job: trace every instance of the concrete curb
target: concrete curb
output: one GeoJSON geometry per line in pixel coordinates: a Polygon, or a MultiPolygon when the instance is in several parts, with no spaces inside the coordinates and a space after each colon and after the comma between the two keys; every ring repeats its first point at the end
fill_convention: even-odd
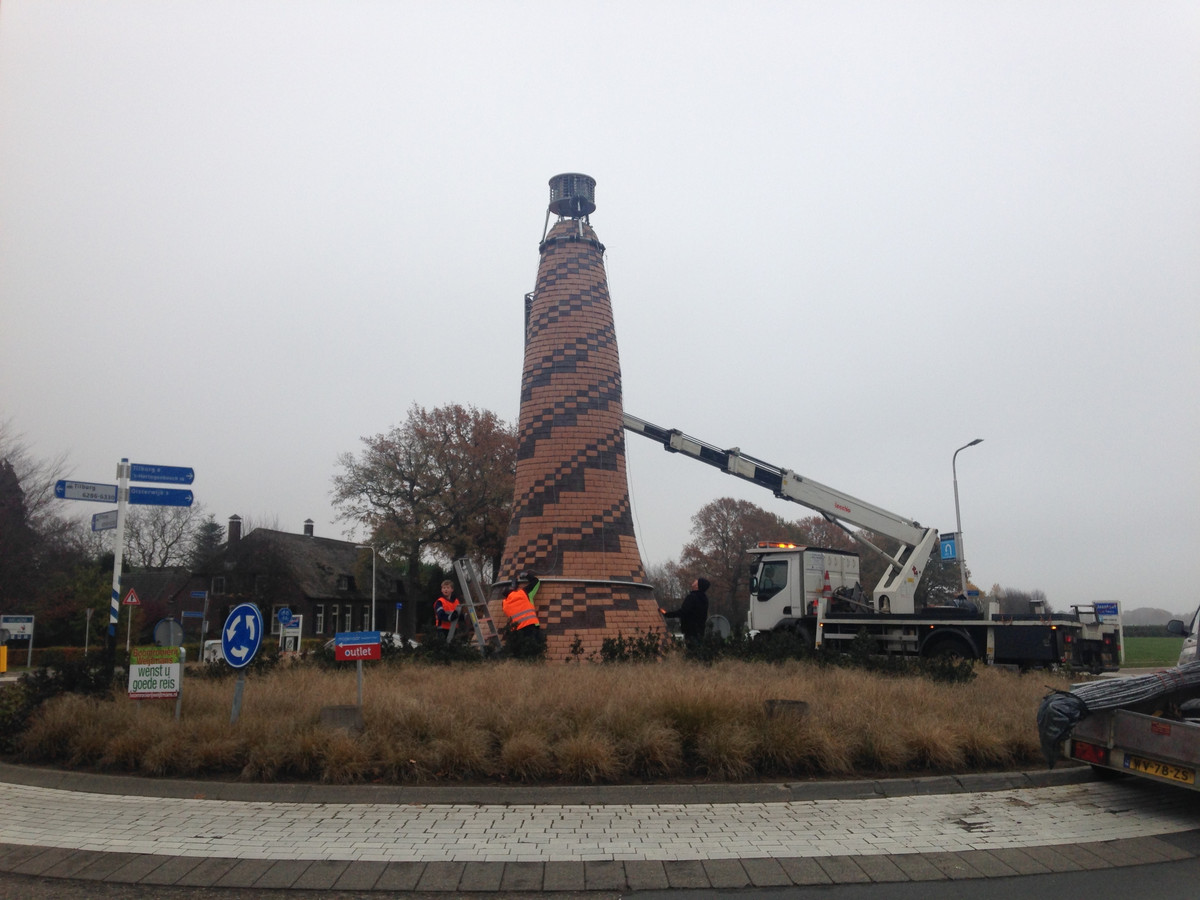
{"type": "Polygon", "coordinates": [[[760,783],[564,786],[515,786],[493,785],[457,786],[335,785],[296,783],[261,783],[149,778],[71,771],[0,763],[0,782],[76,792],[152,797],[289,803],[476,804],[520,805],[691,804],[758,803],[864,799],[1018,789],[1081,783],[1095,780],[1090,766],[1068,766],[1047,770],[872,780],[760,783]]]}

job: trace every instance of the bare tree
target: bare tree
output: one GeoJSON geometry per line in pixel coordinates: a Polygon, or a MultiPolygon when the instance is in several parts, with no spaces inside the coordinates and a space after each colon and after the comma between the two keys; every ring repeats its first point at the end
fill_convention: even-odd
{"type": "Polygon", "coordinates": [[[187,565],[196,534],[206,517],[203,504],[195,503],[189,507],[147,506],[134,506],[127,509],[125,525],[125,557],[131,566],[137,568],[161,568],[187,565]]]}
{"type": "Polygon", "coordinates": [[[646,582],[652,585],[656,601],[661,606],[671,602],[676,601],[687,593],[685,585],[681,582],[678,572],[678,564],[669,561],[662,563],[644,565],[646,582]]]}

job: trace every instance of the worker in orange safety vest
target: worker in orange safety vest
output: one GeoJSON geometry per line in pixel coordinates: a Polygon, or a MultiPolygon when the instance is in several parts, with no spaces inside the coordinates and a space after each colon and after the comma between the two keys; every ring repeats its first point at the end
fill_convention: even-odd
{"type": "Polygon", "coordinates": [[[505,636],[506,645],[511,655],[517,658],[539,658],[545,655],[546,644],[532,599],[540,582],[532,573],[522,572],[512,581],[512,588],[503,600],[503,611],[508,620],[505,636]]]}
{"type": "Polygon", "coordinates": [[[447,580],[442,582],[440,595],[434,600],[434,610],[437,629],[444,636],[448,635],[454,622],[462,615],[459,607],[461,602],[454,594],[453,581],[447,580]]]}

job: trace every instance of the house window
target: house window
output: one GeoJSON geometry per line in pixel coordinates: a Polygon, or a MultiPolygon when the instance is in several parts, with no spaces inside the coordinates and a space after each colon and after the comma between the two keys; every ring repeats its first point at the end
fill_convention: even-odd
{"type": "Polygon", "coordinates": [[[324,633],[324,604],[318,604],[314,606],[314,634],[320,635],[324,633]]]}
{"type": "Polygon", "coordinates": [[[339,605],[332,605],[330,608],[330,629],[331,633],[336,633],[339,629],[339,605]]]}
{"type": "Polygon", "coordinates": [[[225,595],[225,576],[215,576],[212,580],[212,593],[215,595],[225,595]]]}
{"type": "Polygon", "coordinates": [[[340,591],[352,591],[356,590],[356,585],[354,577],[351,575],[344,574],[338,576],[337,583],[337,589],[340,591]]]}
{"type": "Polygon", "coordinates": [[[279,635],[282,627],[278,617],[279,611],[285,607],[277,604],[272,606],[271,623],[271,635],[279,635]]]}
{"type": "Polygon", "coordinates": [[[352,606],[347,604],[344,608],[344,631],[349,632],[353,631],[352,612],[352,606]]]}
{"type": "Polygon", "coordinates": [[[362,609],[361,628],[360,630],[365,631],[369,630],[370,626],[370,607],[365,605],[362,609]]]}

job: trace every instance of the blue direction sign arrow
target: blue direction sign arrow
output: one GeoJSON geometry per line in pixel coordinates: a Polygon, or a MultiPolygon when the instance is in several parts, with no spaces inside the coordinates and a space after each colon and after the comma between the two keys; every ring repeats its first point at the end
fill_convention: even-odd
{"type": "Polygon", "coordinates": [[[140,482],[183,484],[192,484],[194,480],[194,470],[189,467],[178,467],[137,464],[130,464],[130,480],[140,482]]]}
{"type": "Polygon", "coordinates": [[[263,636],[263,617],[257,606],[251,603],[243,603],[234,608],[230,613],[222,629],[221,635],[222,647],[226,661],[234,668],[242,668],[250,663],[260,646],[263,636]]]}
{"type": "Polygon", "coordinates": [[[162,488],[151,488],[130,486],[128,502],[132,505],[145,505],[190,507],[193,503],[193,493],[189,490],[162,488]]]}
{"type": "Polygon", "coordinates": [[[117,503],[117,485],[99,484],[74,481],[58,480],[55,486],[55,496],[60,499],[81,500],[109,503],[117,503]]]}

